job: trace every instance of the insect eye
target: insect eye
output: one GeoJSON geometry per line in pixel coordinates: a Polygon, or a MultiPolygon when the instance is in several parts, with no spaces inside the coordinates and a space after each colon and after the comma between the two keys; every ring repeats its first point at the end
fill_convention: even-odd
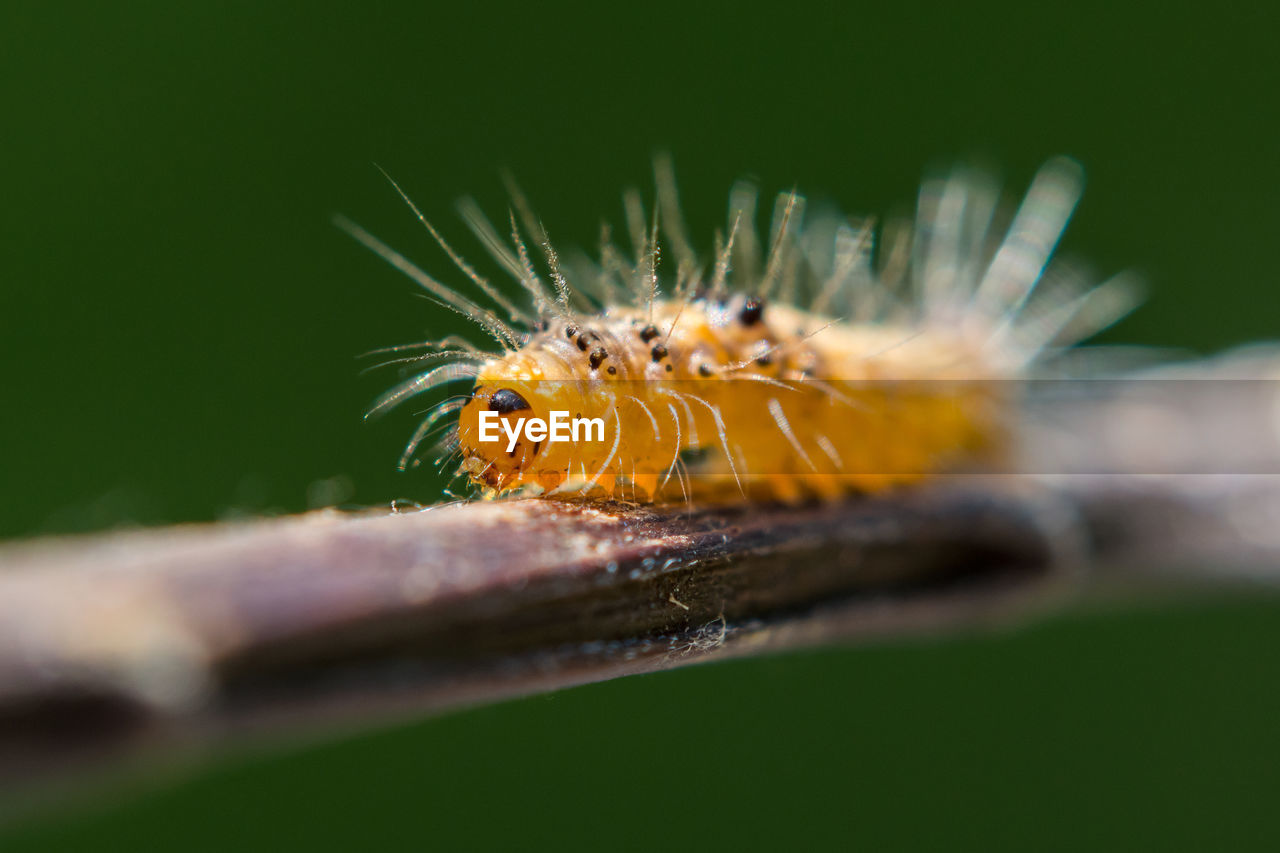
{"type": "Polygon", "coordinates": [[[488,409],[502,414],[506,414],[531,408],[528,402],[516,392],[509,389],[500,389],[490,397],[488,409]]]}

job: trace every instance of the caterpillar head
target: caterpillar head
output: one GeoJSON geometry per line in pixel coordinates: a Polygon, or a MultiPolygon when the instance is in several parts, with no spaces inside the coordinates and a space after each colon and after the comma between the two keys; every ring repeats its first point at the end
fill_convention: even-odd
{"type": "Polygon", "coordinates": [[[580,350],[577,345],[578,335],[568,335],[563,327],[533,336],[523,348],[480,366],[471,397],[460,410],[457,437],[463,459],[461,468],[474,483],[496,494],[530,486],[548,492],[573,477],[589,478],[605,464],[614,446],[611,423],[617,400],[617,383],[602,381],[619,373],[616,364],[610,376],[592,345],[580,350]],[[574,423],[595,420],[606,425],[601,430],[581,432],[574,423]]]}
{"type": "Polygon", "coordinates": [[[500,376],[478,381],[471,398],[461,411],[458,429],[459,448],[463,454],[462,469],[473,481],[499,493],[523,485],[542,448],[539,442],[525,441],[521,427],[530,419],[538,416],[528,398],[532,396],[537,403],[543,402],[524,382],[504,381],[500,376]],[[482,416],[490,422],[482,438],[482,416]]]}

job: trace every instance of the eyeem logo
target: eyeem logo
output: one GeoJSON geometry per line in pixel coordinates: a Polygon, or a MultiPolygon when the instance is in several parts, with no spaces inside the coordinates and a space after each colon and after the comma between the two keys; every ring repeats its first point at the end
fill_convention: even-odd
{"type": "Polygon", "coordinates": [[[513,452],[522,435],[529,443],[575,441],[604,441],[604,418],[570,418],[568,411],[552,410],[550,422],[536,417],[511,419],[504,419],[496,411],[481,411],[479,418],[479,438],[481,442],[500,442],[504,432],[508,440],[507,453],[513,452]]]}

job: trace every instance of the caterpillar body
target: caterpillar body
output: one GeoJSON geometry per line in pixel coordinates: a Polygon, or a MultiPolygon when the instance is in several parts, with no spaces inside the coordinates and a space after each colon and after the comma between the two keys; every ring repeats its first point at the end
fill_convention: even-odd
{"type": "Polygon", "coordinates": [[[1003,223],[993,182],[963,170],[923,184],[915,221],[876,245],[877,227],[824,212],[804,218],[805,200],[794,192],[778,196],[766,249],[754,233],[755,190],[742,182],[731,192],[728,222],[710,256],[698,257],[684,229],[670,163],[660,157],[656,165],[658,201],[650,218],[634,191],[625,197],[633,255],[629,261],[605,231],[599,261],[564,263],[516,188],[509,243],[470,202],[462,210],[473,231],[524,290],[529,309],[512,300],[456,253],[404,195],[405,200],[478,291],[496,306],[491,310],[431,277],[359,227],[342,219],[343,227],[493,338],[499,351],[487,351],[459,338],[380,351],[425,350],[394,361],[431,364],[378,398],[370,415],[453,382],[470,382],[470,393],[445,399],[426,415],[400,461],[407,468],[425,439],[440,431],[459,472],[487,496],[515,493],[653,501],[797,500],[875,491],[977,466],[999,465],[1009,450],[1018,404],[1017,382],[1129,310],[1133,287],[1121,277],[1090,288],[1048,263],[1080,192],[1081,172],[1075,162],[1059,157],[1042,167],[1012,218],[1003,223]],[[523,423],[551,419],[557,411],[603,422],[603,434],[592,441],[553,441],[517,431],[523,423]],[[484,420],[502,422],[511,442],[486,440],[484,420]],[[540,251],[546,270],[535,268],[525,232],[540,251]],[[676,259],[674,276],[661,271],[664,250],[676,259]]]}

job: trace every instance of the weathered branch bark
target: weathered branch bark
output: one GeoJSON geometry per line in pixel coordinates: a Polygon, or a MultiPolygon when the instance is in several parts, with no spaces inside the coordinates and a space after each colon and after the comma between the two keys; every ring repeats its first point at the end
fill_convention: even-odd
{"type": "Polygon", "coordinates": [[[1015,594],[1050,581],[1069,536],[1033,497],[947,489],[886,500],[803,508],[685,513],[524,500],[447,506],[420,512],[347,516],[331,512],[261,522],[140,532],[17,547],[3,554],[0,587],[0,737],[5,763],[49,761],[51,753],[178,731],[202,734],[225,728],[479,702],[746,651],[828,641],[849,634],[909,630],[998,612],[1015,594]]]}
{"type": "Polygon", "coordinates": [[[1246,550],[1222,511],[1223,502],[1280,501],[1273,478],[1234,477],[1206,494],[1203,482],[1082,480],[1064,488],[970,480],[882,499],[800,508],[674,512],[529,501],[446,506],[422,512],[349,516],[328,512],[262,522],[137,532],[9,548],[0,563],[0,766],[9,773],[157,739],[213,736],[238,729],[372,718],[480,702],[724,656],[862,637],[977,625],[1019,614],[1052,594],[1077,591],[1097,567],[1118,559],[1131,567],[1172,562],[1269,566],[1279,562],[1275,545],[1261,542],[1246,550]]]}

